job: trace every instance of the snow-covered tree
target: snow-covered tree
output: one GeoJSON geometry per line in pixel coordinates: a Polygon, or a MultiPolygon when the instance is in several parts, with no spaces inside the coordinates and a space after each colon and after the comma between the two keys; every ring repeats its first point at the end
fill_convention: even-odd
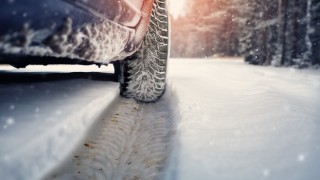
{"type": "Polygon", "coordinates": [[[315,64],[319,64],[319,41],[320,37],[319,32],[319,0],[270,0],[272,1],[247,0],[248,5],[249,7],[246,15],[247,23],[244,28],[244,35],[242,41],[245,47],[245,59],[248,63],[262,65],[267,65],[271,64],[275,66],[295,66],[301,68],[311,66],[315,64]]]}
{"type": "Polygon", "coordinates": [[[186,16],[172,21],[172,46],[173,56],[179,55],[181,56],[188,55],[192,57],[202,57],[211,56],[215,54],[230,56],[239,55],[239,37],[240,39],[239,22],[236,20],[241,9],[239,0],[232,0],[228,1],[222,0],[189,0],[190,13],[187,13],[186,16]],[[180,51],[177,55],[177,49],[175,46],[180,46],[180,39],[183,39],[187,42],[183,42],[185,49],[182,53],[180,47],[179,50],[180,51]]]}
{"type": "Polygon", "coordinates": [[[247,4],[248,8],[246,10],[247,12],[243,14],[246,23],[243,26],[243,36],[241,40],[245,57],[245,61],[252,64],[261,65],[265,65],[270,64],[272,59],[275,58],[276,54],[275,52],[277,48],[278,37],[277,30],[279,27],[279,22],[278,5],[277,0],[263,1],[251,0],[247,0],[247,4]]]}
{"type": "Polygon", "coordinates": [[[281,66],[309,67],[320,63],[320,0],[271,0],[267,1],[263,0],[189,0],[189,12],[185,16],[172,21],[172,55],[176,57],[202,57],[214,55],[219,55],[230,56],[241,55],[245,56],[245,61],[251,64],[281,66]]]}
{"type": "Polygon", "coordinates": [[[306,41],[312,44],[308,44],[308,48],[311,48],[311,59],[310,61],[312,65],[320,65],[320,1],[318,0],[308,0],[308,9],[310,13],[307,15],[309,26],[308,24],[307,32],[308,30],[308,35],[307,40],[309,37],[310,41],[306,41]]]}

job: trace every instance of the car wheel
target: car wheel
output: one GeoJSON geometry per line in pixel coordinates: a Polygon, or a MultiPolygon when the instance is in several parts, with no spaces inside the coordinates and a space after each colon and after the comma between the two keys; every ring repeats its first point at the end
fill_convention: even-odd
{"type": "Polygon", "coordinates": [[[163,94],[165,90],[166,82],[167,63],[168,55],[168,16],[165,3],[165,0],[154,0],[153,9],[151,14],[151,18],[148,29],[140,48],[135,54],[128,59],[120,62],[120,93],[123,97],[130,98],[143,102],[153,102],[159,99],[163,94]]]}

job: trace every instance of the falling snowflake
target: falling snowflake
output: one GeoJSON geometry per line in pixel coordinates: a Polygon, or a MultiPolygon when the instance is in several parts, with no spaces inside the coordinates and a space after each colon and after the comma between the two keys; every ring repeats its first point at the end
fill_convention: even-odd
{"type": "Polygon", "coordinates": [[[10,108],[10,110],[14,110],[15,109],[15,105],[11,105],[10,108]]]}
{"type": "Polygon", "coordinates": [[[7,119],[7,125],[13,125],[15,121],[12,117],[11,117],[7,119]]]}
{"type": "Polygon", "coordinates": [[[264,169],[262,172],[263,176],[265,177],[269,177],[270,175],[270,170],[268,169],[264,169]]]}
{"type": "Polygon", "coordinates": [[[59,108],[57,111],[56,109],[55,115],[59,116],[63,113],[62,112],[59,108]]]}
{"type": "Polygon", "coordinates": [[[10,117],[8,118],[7,118],[6,122],[3,126],[3,129],[7,129],[8,127],[13,125],[15,122],[14,118],[10,117]]]}
{"type": "Polygon", "coordinates": [[[300,154],[299,156],[298,154],[297,160],[300,162],[304,162],[306,158],[306,155],[304,154],[300,154]]]}
{"type": "Polygon", "coordinates": [[[12,158],[8,155],[4,155],[2,158],[4,162],[9,162],[11,159],[12,158]]]}

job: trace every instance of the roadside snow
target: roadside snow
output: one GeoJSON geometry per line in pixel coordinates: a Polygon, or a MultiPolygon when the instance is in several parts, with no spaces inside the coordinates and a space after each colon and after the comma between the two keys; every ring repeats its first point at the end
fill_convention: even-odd
{"type": "Polygon", "coordinates": [[[221,180],[230,179],[256,180],[261,179],[319,180],[320,176],[319,166],[320,156],[320,70],[299,70],[288,68],[261,67],[247,65],[239,60],[203,60],[171,59],[169,66],[169,82],[174,88],[177,94],[181,116],[181,120],[178,125],[177,138],[178,144],[172,154],[171,165],[166,174],[167,179],[190,180],[197,179],[206,180],[217,179],[221,180]]]}
{"type": "MultiPolygon", "coordinates": [[[[20,71],[1,71],[1,77],[7,76],[13,80],[6,82],[0,84],[0,158],[0,171],[1,179],[11,180],[18,179],[28,179],[32,180],[39,179],[50,171],[65,159],[85,136],[89,128],[95,124],[95,121],[114,100],[118,95],[118,84],[107,81],[96,81],[72,77],[68,81],[68,74],[59,75],[62,66],[58,67],[53,67],[53,72],[60,68],[59,72],[50,74],[46,73],[34,73],[41,70],[36,67],[22,71],[33,71],[22,75],[20,71]]],[[[74,70],[86,71],[89,70],[75,69],[74,70]]],[[[4,69],[10,70],[10,68],[6,67],[4,69]]],[[[42,66],[42,70],[47,69],[42,66]]]]}

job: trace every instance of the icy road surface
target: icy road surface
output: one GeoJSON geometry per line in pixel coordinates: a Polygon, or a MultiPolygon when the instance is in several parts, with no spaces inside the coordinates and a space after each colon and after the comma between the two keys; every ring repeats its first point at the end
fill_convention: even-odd
{"type": "MultiPolygon", "coordinates": [[[[26,69],[30,73],[22,74],[10,71],[1,71],[0,98],[0,177],[4,179],[142,179],[192,180],[194,179],[245,180],[271,179],[276,180],[320,180],[320,70],[298,70],[286,68],[261,67],[246,65],[240,60],[205,60],[171,59],[169,64],[168,87],[165,96],[157,103],[143,104],[118,97],[118,84],[111,82],[108,74],[92,73],[54,73],[61,72],[61,67],[53,68],[53,73],[42,73],[37,69],[26,69]]],[[[73,71],[80,71],[77,67],[73,71]]]]}

